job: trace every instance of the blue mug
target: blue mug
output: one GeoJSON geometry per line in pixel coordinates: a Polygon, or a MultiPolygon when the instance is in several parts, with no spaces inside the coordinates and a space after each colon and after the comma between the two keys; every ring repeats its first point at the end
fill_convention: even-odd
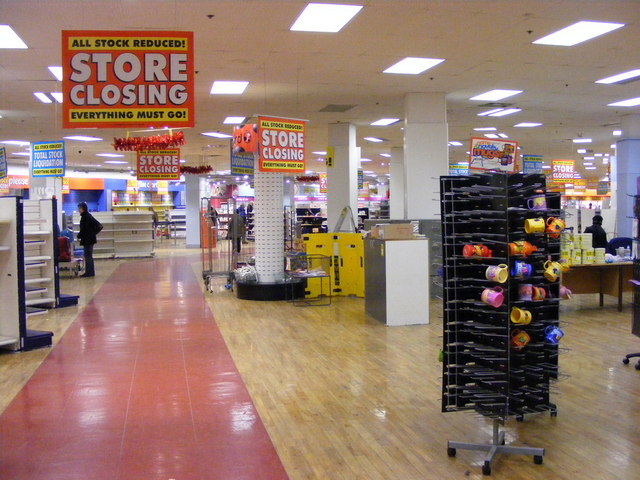
{"type": "Polygon", "coordinates": [[[560,339],[564,336],[564,332],[558,327],[554,326],[548,326],[545,330],[545,337],[548,343],[555,345],[557,345],[560,339]]]}
{"type": "Polygon", "coordinates": [[[533,271],[533,267],[529,264],[522,261],[515,261],[511,272],[511,276],[515,278],[526,278],[531,275],[533,271]]]}

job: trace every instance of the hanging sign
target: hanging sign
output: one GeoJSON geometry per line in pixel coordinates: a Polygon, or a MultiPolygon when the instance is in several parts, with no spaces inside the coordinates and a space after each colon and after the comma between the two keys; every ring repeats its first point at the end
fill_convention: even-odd
{"type": "Polygon", "coordinates": [[[8,176],[7,177],[0,179],[0,195],[8,195],[10,192],[10,180],[8,176]]]}
{"type": "Polygon", "coordinates": [[[575,172],[575,160],[565,160],[553,159],[552,162],[552,174],[551,183],[559,185],[573,184],[575,172]]]}
{"type": "Polygon", "coordinates": [[[358,182],[358,189],[361,190],[364,188],[364,173],[363,169],[358,169],[358,176],[357,174],[358,182]]]}
{"type": "Polygon", "coordinates": [[[61,193],[64,194],[69,194],[70,192],[70,182],[68,177],[63,177],[62,182],[62,188],[61,193]]]}
{"type": "Polygon", "coordinates": [[[127,180],[126,187],[126,192],[129,193],[136,193],[139,187],[138,186],[138,181],[136,180],[127,180]]]}
{"type": "Polygon", "coordinates": [[[605,195],[609,194],[610,190],[610,185],[608,181],[599,181],[598,184],[597,191],[597,195],[605,195]]]}
{"type": "Polygon", "coordinates": [[[137,152],[137,180],[180,180],[180,149],[165,149],[163,150],[149,150],[137,152]]]}
{"type": "Polygon", "coordinates": [[[469,175],[469,168],[467,164],[463,165],[457,164],[452,164],[454,165],[449,165],[449,175],[454,176],[464,176],[469,175]]]}
{"type": "Polygon", "coordinates": [[[473,170],[487,170],[514,173],[517,153],[518,143],[513,141],[482,138],[471,138],[469,167],[473,170]]]}
{"type": "Polygon", "coordinates": [[[587,180],[585,179],[574,179],[573,183],[574,183],[573,189],[575,193],[583,193],[586,191],[587,187],[587,180]]]}
{"type": "Polygon", "coordinates": [[[305,163],[305,134],[306,122],[302,120],[297,120],[282,118],[260,116],[258,120],[259,158],[259,170],[263,172],[277,172],[304,173],[306,168],[305,163]]]}
{"type": "Polygon", "coordinates": [[[326,148],[326,152],[325,163],[326,167],[333,167],[334,165],[334,148],[332,147],[328,147],[326,148]]]}
{"type": "Polygon", "coordinates": [[[195,126],[194,111],[194,55],[193,32],[155,31],[62,31],[63,86],[63,128],[166,127],[191,127],[195,126]]]}
{"type": "Polygon", "coordinates": [[[45,142],[33,143],[31,146],[31,177],[47,177],[51,176],[58,177],[63,177],[65,173],[65,152],[64,141],[58,141],[54,142],[45,142]]]}
{"type": "Polygon", "coordinates": [[[328,193],[327,192],[327,174],[323,173],[319,173],[319,193],[324,194],[328,193]]]}
{"type": "Polygon", "coordinates": [[[159,195],[165,195],[169,193],[168,186],[168,181],[162,180],[160,180],[156,182],[156,186],[157,192],[159,195]]]}
{"type": "Polygon", "coordinates": [[[6,155],[6,151],[5,147],[0,147],[0,179],[7,177],[8,173],[8,169],[6,155]]]}
{"type": "Polygon", "coordinates": [[[247,151],[243,146],[245,137],[250,142],[257,142],[257,132],[253,132],[253,126],[249,126],[246,132],[242,129],[248,126],[244,125],[239,127],[234,127],[234,139],[231,143],[230,164],[231,175],[254,175],[254,156],[255,146],[246,146],[251,150],[247,151]]]}
{"type": "Polygon", "coordinates": [[[537,155],[522,155],[523,169],[523,174],[541,174],[543,170],[542,171],[543,161],[543,156],[537,155]]]}

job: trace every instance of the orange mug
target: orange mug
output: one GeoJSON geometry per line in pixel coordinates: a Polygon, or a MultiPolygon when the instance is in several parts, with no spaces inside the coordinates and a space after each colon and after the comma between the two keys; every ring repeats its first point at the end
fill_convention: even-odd
{"type": "Polygon", "coordinates": [[[515,349],[520,350],[529,343],[531,339],[528,333],[522,330],[517,329],[512,331],[511,344],[515,349]]]}
{"type": "Polygon", "coordinates": [[[561,231],[566,228],[565,222],[561,218],[553,217],[548,217],[546,224],[546,232],[550,238],[559,238],[561,231]]]}

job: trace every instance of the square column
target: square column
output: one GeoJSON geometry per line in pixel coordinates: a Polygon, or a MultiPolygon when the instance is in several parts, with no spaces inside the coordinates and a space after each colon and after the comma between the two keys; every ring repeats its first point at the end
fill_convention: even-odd
{"type": "Polygon", "coordinates": [[[333,167],[327,167],[327,224],[329,231],[333,230],[344,207],[350,206],[354,216],[357,215],[358,185],[357,180],[357,174],[360,158],[356,144],[356,125],[345,123],[329,124],[329,146],[333,148],[334,157],[333,162],[333,167]]]}
{"type": "Polygon", "coordinates": [[[404,149],[401,147],[395,147],[390,150],[391,155],[389,169],[390,176],[389,181],[389,189],[390,195],[389,199],[390,209],[390,219],[406,219],[406,198],[404,164],[404,149]]]}
{"type": "Polygon", "coordinates": [[[200,175],[185,174],[185,198],[186,234],[186,248],[200,248],[200,175]]]}
{"type": "Polygon", "coordinates": [[[616,143],[616,184],[617,195],[616,236],[621,237],[627,237],[634,238],[633,226],[634,208],[635,198],[628,196],[640,194],[639,190],[640,164],[638,160],[640,156],[640,115],[633,114],[622,117],[621,122],[622,136],[616,143]]]}
{"type": "Polygon", "coordinates": [[[405,210],[407,219],[432,219],[439,218],[440,209],[439,194],[440,183],[439,176],[448,174],[448,126],[446,116],[446,105],[444,93],[408,93],[405,97],[404,163],[405,193],[406,203],[405,210]]]}
{"type": "Polygon", "coordinates": [[[258,276],[259,283],[270,283],[282,281],[284,274],[284,244],[283,209],[283,191],[284,175],[280,173],[262,172],[256,170],[254,178],[255,200],[254,204],[255,220],[255,266],[258,276]]]}

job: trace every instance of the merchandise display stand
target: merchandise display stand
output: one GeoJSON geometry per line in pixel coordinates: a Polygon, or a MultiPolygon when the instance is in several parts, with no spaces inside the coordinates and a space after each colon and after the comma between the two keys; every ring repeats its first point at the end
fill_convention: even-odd
{"type": "Polygon", "coordinates": [[[331,305],[332,288],[330,271],[331,269],[331,257],[323,255],[313,254],[296,253],[296,254],[286,254],[286,265],[285,269],[291,280],[289,284],[291,291],[288,297],[291,302],[296,306],[327,306],[331,305]],[[304,280],[306,284],[306,293],[309,292],[309,283],[313,282],[317,284],[318,293],[312,297],[308,295],[301,297],[295,295],[295,288],[294,279],[304,280]]]}
{"type": "Polygon", "coordinates": [[[474,411],[493,420],[493,442],[487,445],[448,441],[448,456],[455,456],[458,449],[488,452],[482,470],[485,475],[491,474],[491,463],[497,453],[532,455],[536,464],[542,463],[545,449],[504,445],[504,434],[499,427],[511,415],[522,421],[526,414],[545,412],[556,415],[556,406],[550,400],[551,383],[558,378],[558,341],[562,335],[559,325],[559,268],[560,238],[546,227],[563,216],[559,194],[545,193],[545,175],[491,174],[441,177],[441,209],[443,256],[443,305],[444,315],[442,412],[474,411]],[[532,208],[533,197],[540,197],[541,203],[532,208]]]}
{"type": "Polygon", "coordinates": [[[23,284],[24,278],[24,256],[22,226],[22,205],[20,197],[0,197],[0,303],[2,307],[2,315],[0,315],[0,347],[16,350],[20,347],[20,339],[24,333],[24,317],[25,313],[23,284]]]}

